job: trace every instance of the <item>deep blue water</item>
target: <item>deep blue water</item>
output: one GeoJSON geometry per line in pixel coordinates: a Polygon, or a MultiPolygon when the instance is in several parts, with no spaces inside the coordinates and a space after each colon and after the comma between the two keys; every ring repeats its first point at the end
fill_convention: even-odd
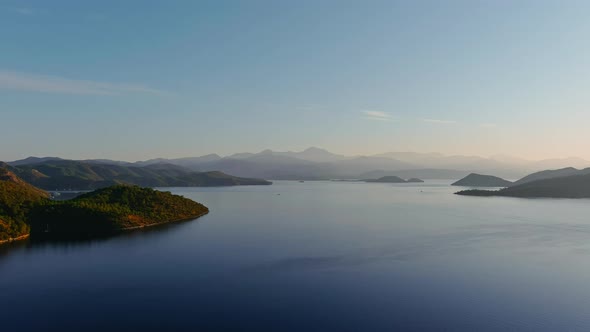
{"type": "Polygon", "coordinates": [[[166,188],[205,204],[212,212],[200,219],[94,241],[57,243],[21,243],[0,248],[0,319],[2,331],[82,330],[87,331],[128,330],[240,331],[441,331],[537,331],[590,330],[590,200],[568,200],[465,197],[451,194],[457,190],[444,183],[402,185],[335,182],[275,182],[274,186],[218,188],[166,188]]]}

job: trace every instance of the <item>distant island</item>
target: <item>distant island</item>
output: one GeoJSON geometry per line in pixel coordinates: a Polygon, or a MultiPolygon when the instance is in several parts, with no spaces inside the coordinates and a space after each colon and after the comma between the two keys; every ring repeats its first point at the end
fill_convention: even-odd
{"type": "Polygon", "coordinates": [[[200,172],[195,172],[180,166],[170,164],[158,163],[142,166],[133,166],[66,160],[44,159],[31,159],[28,164],[21,161],[12,165],[0,162],[0,167],[9,170],[27,182],[39,188],[46,190],[92,190],[119,184],[137,185],[143,187],[200,187],[254,185],[271,185],[272,182],[260,179],[245,178],[232,176],[218,171],[200,172]]]}
{"type": "Polygon", "coordinates": [[[0,243],[23,239],[31,235],[46,237],[73,238],[87,238],[112,234],[121,231],[157,225],[177,221],[195,219],[208,213],[207,207],[184,197],[148,188],[128,185],[117,185],[97,190],[67,201],[51,201],[47,193],[25,182],[11,171],[0,168],[0,243]]]}
{"type": "Polygon", "coordinates": [[[476,187],[507,187],[513,184],[511,182],[495,176],[488,175],[484,175],[472,173],[460,180],[452,183],[453,186],[476,187]]]}
{"type": "Polygon", "coordinates": [[[590,198],[590,174],[584,175],[577,175],[545,179],[528,182],[499,190],[494,191],[484,190],[466,190],[458,192],[455,194],[470,196],[501,196],[512,197],[535,198],[590,198]]]}
{"type": "Polygon", "coordinates": [[[364,182],[377,183],[418,183],[423,182],[425,181],[415,178],[413,178],[406,180],[396,176],[386,176],[376,179],[369,179],[363,180],[364,182]]]}

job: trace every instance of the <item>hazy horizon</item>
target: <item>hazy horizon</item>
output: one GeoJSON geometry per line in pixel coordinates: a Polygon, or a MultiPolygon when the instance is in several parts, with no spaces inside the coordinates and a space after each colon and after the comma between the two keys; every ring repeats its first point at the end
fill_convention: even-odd
{"type": "Polygon", "coordinates": [[[405,153],[410,154],[427,155],[431,154],[435,155],[439,155],[443,157],[474,157],[502,161],[506,161],[510,160],[514,162],[522,161],[523,162],[534,162],[548,160],[572,159],[574,158],[590,161],[581,157],[573,156],[561,156],[538,159],[532,159],[522,158],[518,156],[504,154],[500,154],[487,156],[476,155],[446,154],[434,151],[425,152],[411,151],[386,151],[370,154],[346,154],[340,153],[316,146],[312,146],[298,150],[284,150],[263,149],[255,151],[237,151],[226,154],[222,154],[214,152],[202,154],[165,157],[161,156],[153,156],[149,158],[133,160],[127,159],[118,159],[106,157],[97,157],[93,156],[87,157],[80,157],[72,156],[68,157],[60,155],[28,155],[15,159],[0,159],[0,161],[9,162],[21,160],[28,158],[60,158],[70,160],[86,160],[101,159],[126,162],[137,162],[146,161],[154,159],[176,159],[202,157],[209,155],[217,155],[222,158],[225,158],[240,154],[258,154],[270,151],[274,153],[300,153],[312,149],[322,150],[332,154],[349,158],[362,157],[377,157],[381,155],[392,154],[396,153],[403,154],[405,153]]]}
{"type": "Polygon", "coordinates": [[[105,158],[128,161],[261,151],[300,151],[312,145],[343,155],[370,155],[393,151],[439,152],[448,155],[491,156],[501,154],[532,160],[571,157],[590,158],[587,144],[590,140],[588,103],[590,45],[586,41],[590,28],[587,14],[590,3],[545,1],[497,2],[450,1],[442,2],[350,1],[252,2],[214,1],[153,3],[104,1],[97,3],[29,1],[4,1],[0,6],[0,36],[7,42],[0,46],[0,113],[3,123],[0,139],[1,160],[14,160],[32,156],[56,156],[75,159],[105,158]]]}

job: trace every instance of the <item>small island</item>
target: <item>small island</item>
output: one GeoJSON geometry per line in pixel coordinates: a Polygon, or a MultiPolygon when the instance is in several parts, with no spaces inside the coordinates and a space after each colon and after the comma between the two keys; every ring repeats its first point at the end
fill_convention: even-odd
{"type": "Polygon", "coordinates": [[[209,213],[208,207],[181,196],[148,188],[128,185],[116,185],[87,193],[70,200],[60,201],[51,200],[48,193],[25,182],[9,170],[0,168],[0,243],[9,242],[24,239],[30,235],[41,238],[62,238],[75,239],[109,235],[123,231],[158,225],[171,222],[195,219],[209,213]]]}
{"type": "Polygon", "coordinates": [[[475,187],[507,187],[513,184],[511,182],[495,176],[488,175],[484,175],[472,173],[460,180],[453,183],[452,186],[475,187]]]}
{"type": "Polygon", "coordinates": [[[416,178],[412,178],[408,180],[405,180],[399,177],[395,176],[386,176],[376,179],[369,179],[363,180],[364,182],[375,183],[420,183],[425,181],[416,178]]]}

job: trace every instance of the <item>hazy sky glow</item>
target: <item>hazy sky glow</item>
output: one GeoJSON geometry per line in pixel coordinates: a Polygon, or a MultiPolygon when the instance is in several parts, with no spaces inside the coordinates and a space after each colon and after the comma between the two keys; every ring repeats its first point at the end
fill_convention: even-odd
{"type": "Polygon", "coordinates": [[[590,42],[590,2],[582,1],[153,1],[4,1],[0,2],[0,116],[0,160],[13,160],[31,155],[130,160],[263,150],[300,150],[314,145],[345,154],[369,154],[390,151],[409,151],[483,155],[510,154],[533,159],[574,156],[590,159],[590,42]]]}

